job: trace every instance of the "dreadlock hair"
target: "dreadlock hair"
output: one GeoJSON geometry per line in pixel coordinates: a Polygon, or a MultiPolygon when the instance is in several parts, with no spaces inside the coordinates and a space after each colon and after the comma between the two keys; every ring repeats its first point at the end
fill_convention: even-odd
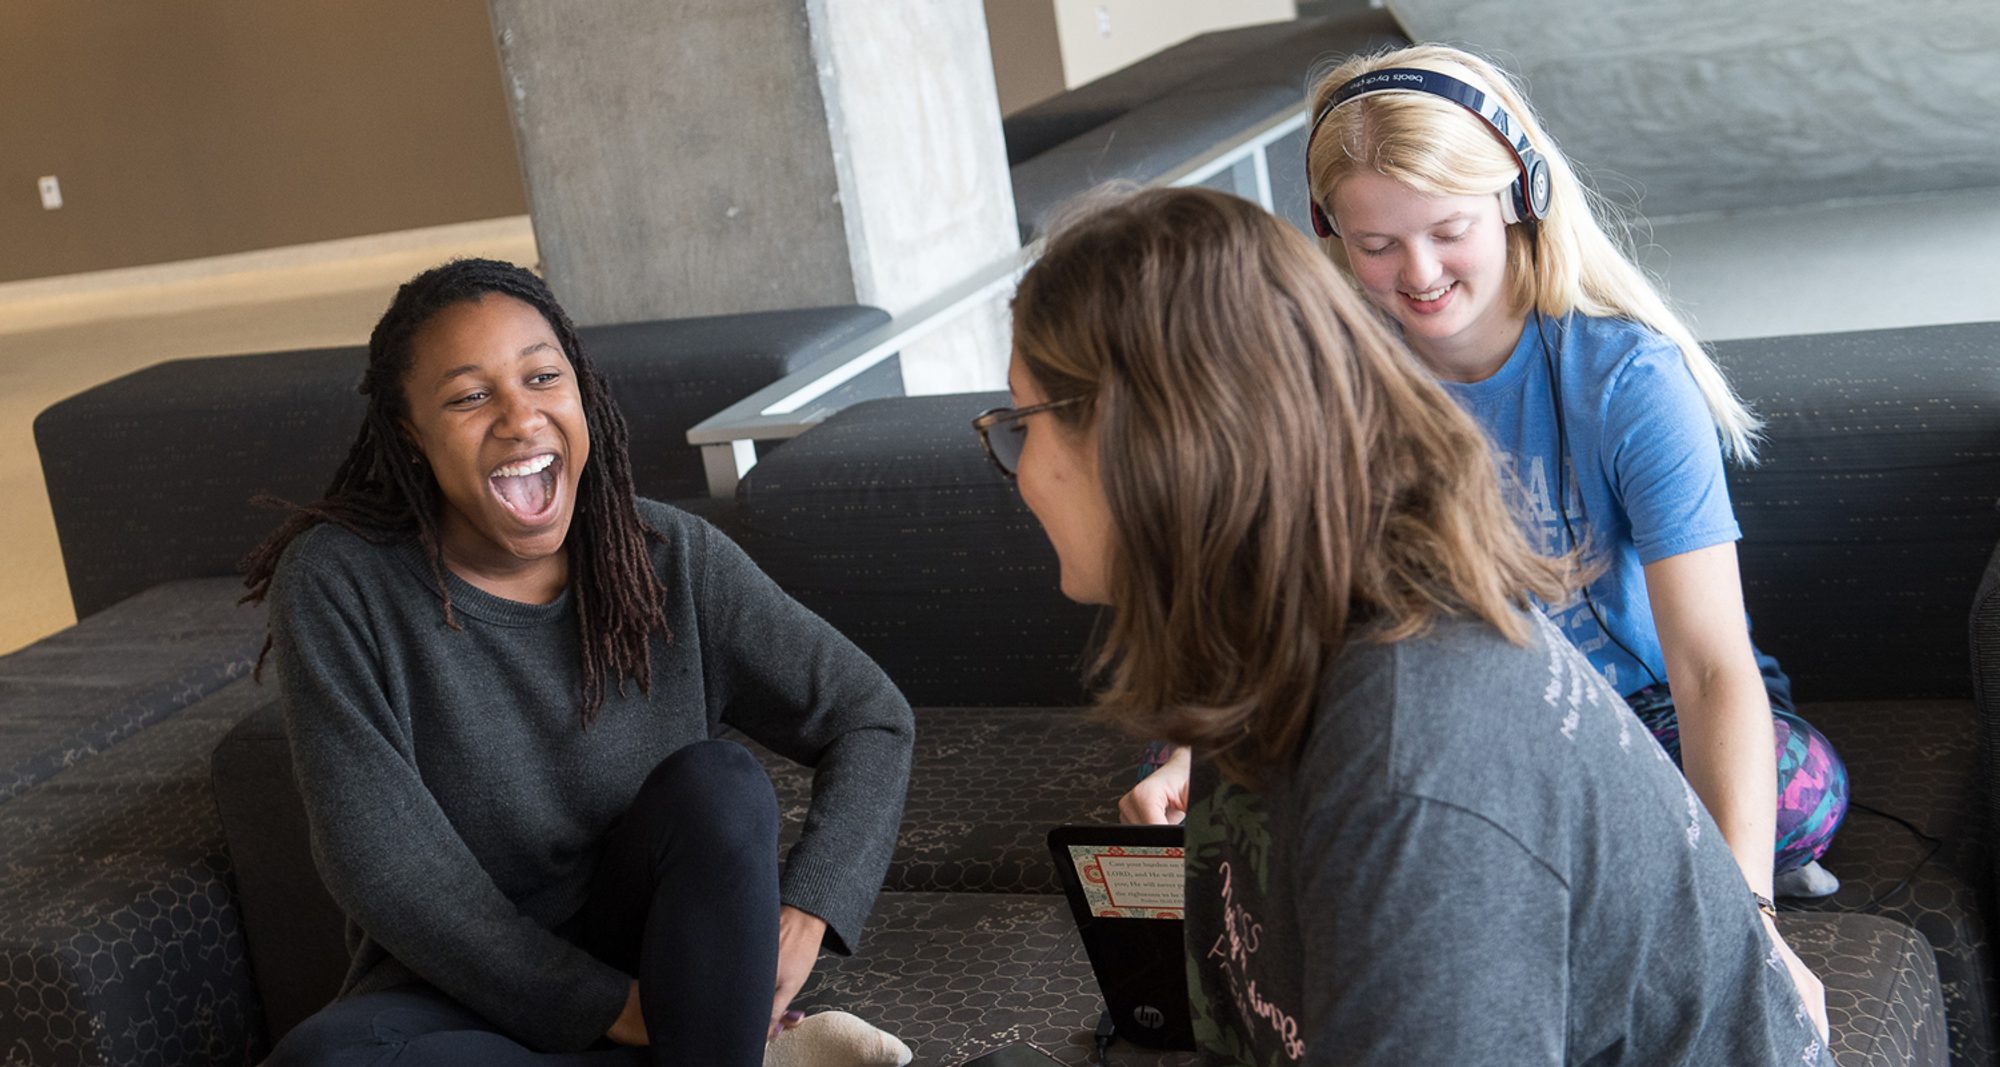
{"type": "MultiPolygon", "coordinates": [[[[534,307],[551,326],[575,375],[593,448],[579,477],[575,510],[565,543],[568,553],[568,589],[574,601],[582,655],[580,718],[586,728],[595,720],[606,695],[606,679],[615,675],[621,693],[626,680],[636,681],[642,693],[650,691],[649,639],[656,632],[671,641],[663,611],[665,589],[651,565],[647,541],[663,538],[637,516],[625,421],[583,351],[572,322],[541,279],[520,266],[500,261],[467,257],[425,271],[402,285],[371,333],[367,368],[358,391],[368,398],[367,412],[355,442],[320,501],[303,506],[259,498],[292,511],[284,523],[242,561],[248,602],[263,601],[283,552],[298,535],[321,523],[332,523],[379,545],[415,538],[428,557],[448,628],[457,630],[438,525],[442,494],[417,448],[400,429],[410,410],[403,382],[413,361],[412,339],[439,311],[492,294],[508,296],[534,307]]],[[[258,676],[272,643],[268,633],[257,663],[258,676]]]]}

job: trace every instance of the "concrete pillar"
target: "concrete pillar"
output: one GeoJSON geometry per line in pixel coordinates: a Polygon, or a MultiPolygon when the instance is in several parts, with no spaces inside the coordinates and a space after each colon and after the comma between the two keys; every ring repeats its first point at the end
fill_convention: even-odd
{"type": "MultiPolygon", "coordinates": [[[[869,303],[898,313],[1017,248],[1018,237],[981,0],[490,0],[544,274],[577,321],[595,324],[843,303],[869,303]]],[[[1005,322],[997,304],[904,356],[904,377],[912,392],[995,386],[1005,371],[1005,322]]]]}

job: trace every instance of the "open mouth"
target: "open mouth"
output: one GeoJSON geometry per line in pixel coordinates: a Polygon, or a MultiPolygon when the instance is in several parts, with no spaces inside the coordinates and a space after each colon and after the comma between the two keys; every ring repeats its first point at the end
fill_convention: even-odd
{"type": "Polygon", "coordinates": [[[1412,293],[1405,291],[1400,294],[1418,312],[1431,312],[1441,309],[1455,291],[1458,283],[1454,282],[1420,293],[1412,293]]]}
{"type": "Polygon", "coordinates": [[[530,524],[546,521],[553,513],[557,505],[560,459],[553,453],[543,453],[496,468],[489,477],[488,483],[495,496],[517,520],[530,524]]]}

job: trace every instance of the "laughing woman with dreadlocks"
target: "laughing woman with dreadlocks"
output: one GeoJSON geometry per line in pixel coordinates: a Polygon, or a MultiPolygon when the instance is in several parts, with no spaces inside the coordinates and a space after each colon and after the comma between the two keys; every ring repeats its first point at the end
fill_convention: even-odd
{"type": "Polygon", "coordinates": [[[805,1023],[788,1008],[823,946],[845,953],[856,941],[894,847],[914,735],[908,704],[863,653],[779,590],[730,541],[686,513],[634,496],[623,421],[551,293],[527,270],[488,260],[459,260],[404,284],[370,337],[366,421],[324,499],[298,511],[248,559],[250,599],[270,602],[270,646],[319,871],[350,922],[351,965],[339,998],[285,1038],[270,1062],[357,1064],[405,1053],[424,1063],[663,1063],[753,1065],[771,1056],[856,1065],[871,1059],[845,1047],[855,1028],[895,1054],[895,1040],[832,1012],[805,1023]],[[775,794],[756,761],[741,745],[713,738],[727,725],[817,770],[808,826],[779,875],[775,794]]]}

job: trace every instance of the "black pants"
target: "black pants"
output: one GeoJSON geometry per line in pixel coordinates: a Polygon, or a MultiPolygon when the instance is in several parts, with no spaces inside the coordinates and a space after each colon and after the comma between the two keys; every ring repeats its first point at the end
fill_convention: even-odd
{"type": "Polygon", "coordinates": [[[776,975],[778,899],[776,844],[778,819],[773,788],[758,762],[740,744],[711,740],[684,747],[663,760],[643,785],[628,812],[611,831],[583,907],[558,932],[639,980],[651,1049],[606,1047],[568,1054],[536,1053],[505,1035],[498,1027],[425,984],[334,1002],[285,1036],[266,1067],[413,1067],[427,1065],[482,1067],[676,1064],[757,1067],[762,1061],[776,975]]]}

